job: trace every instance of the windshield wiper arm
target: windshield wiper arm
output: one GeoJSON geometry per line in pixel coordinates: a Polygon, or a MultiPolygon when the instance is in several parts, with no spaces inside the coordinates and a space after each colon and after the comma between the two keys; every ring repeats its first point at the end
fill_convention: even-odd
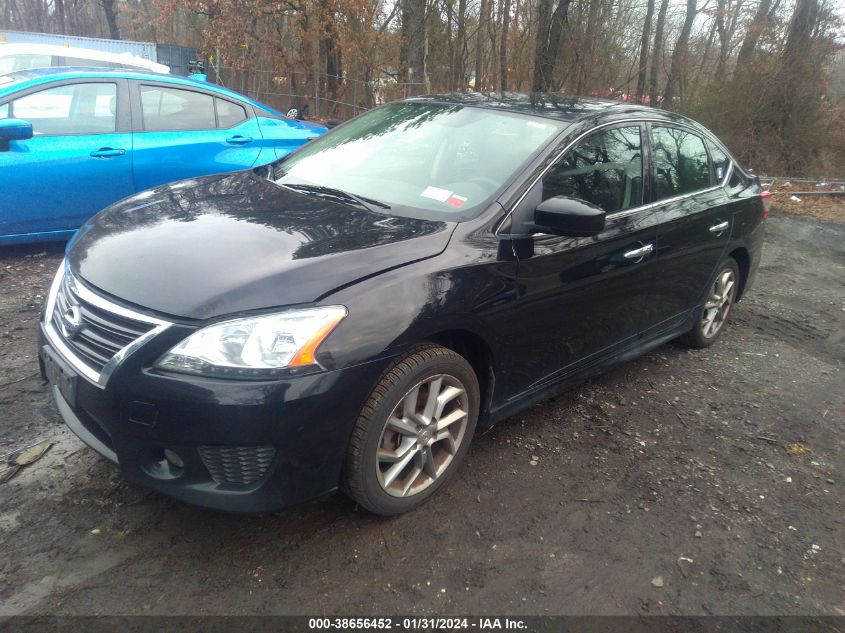
{"type": "Polygon", "coordinates": [[[336,188],[320,185],[298,184],[291,184],[285,183],[282,185],[292,189],[320,194],[322,193],[352,201],[365,208],[372,211],[371,206],[379,207],[386,210],[390,210],[391,206],[383,202],[349,192],[336,188]]]}

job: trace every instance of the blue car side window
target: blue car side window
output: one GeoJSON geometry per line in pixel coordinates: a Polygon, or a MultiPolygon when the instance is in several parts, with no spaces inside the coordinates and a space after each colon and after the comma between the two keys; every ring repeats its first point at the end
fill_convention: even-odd
{"type": "Polygon", "coordinates": [[[25,120],[32,124],[34,136],[54,136],[114,133],[116,129],[116,100],[117,88],[115,83],[82,83],[58,86],[27,95],[11,102],[11,116],[25,120]]]}
{"type": "Polygon", "coordinates": [[[247,116],[245,109],[241,105],[218,98],[215,98],[216,103],[218,123],[218,127],[222,129],[228,129],[246,120],[247,116]]]}
{"type": "Polygon", "coordinates": [[[183,131],[216,129],[216,122],[213,98],[209,95],[195,91],[147,85],[141,85],[140,90],[144,131],[183,131]]]}

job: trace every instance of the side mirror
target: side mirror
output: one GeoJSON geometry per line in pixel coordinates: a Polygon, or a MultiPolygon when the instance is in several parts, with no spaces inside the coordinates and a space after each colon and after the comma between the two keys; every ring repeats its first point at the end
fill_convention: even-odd
{"type": "Polygon", "coordinates": [[[8,146],[8,141],[19,140],[31,139],[33,135],[33,129],[31,123],[20,119],[10,118],[0,119],[0,149],[3,149],[3,145],[8,146]]]}
{"type": "Polygon", "coordinates": [[[604,210],[587,202],[561,196],[557,196],[546,200],[536,207],[534,215],[535,232],[545,232],[557,235],[573,237],[584,237],[596,235],[604,229],[606,215],[604,210]]]}

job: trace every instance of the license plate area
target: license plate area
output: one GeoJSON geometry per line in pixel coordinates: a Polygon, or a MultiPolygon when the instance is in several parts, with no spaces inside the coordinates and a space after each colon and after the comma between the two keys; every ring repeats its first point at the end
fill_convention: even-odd
{"type": "Polygon", "coordinates": [[[76,399],[78,379],[78,373],[66,362],[50,347],[46,345],[42,347],[42,357],[44,364],[45,373],[50,384],[56,386],[63,397],[70,407],[76,407],[76,399]]]}

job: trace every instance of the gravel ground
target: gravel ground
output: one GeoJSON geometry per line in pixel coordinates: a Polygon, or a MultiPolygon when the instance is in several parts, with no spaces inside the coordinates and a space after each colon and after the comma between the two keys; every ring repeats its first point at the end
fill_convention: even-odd
{"type": "Polygon", "coordinates": [[[511,419],[475,440],[462,473],[449,487],[416,513],[389,520],[373,517],[340,496],[273,515],[243,516],[199,510],[124,483],[117,472],[65,430],[36,371],[35,323],[48,283],[61,258],[61,247],[0,250],[0,455],[47,438],[56,443],[48,453],[0,488],[0,614],[490,614],[845,614],[845,226],[773,213],[757,284],[735,311],[721,342],[704,352],[669,344],[511,419]]]}

